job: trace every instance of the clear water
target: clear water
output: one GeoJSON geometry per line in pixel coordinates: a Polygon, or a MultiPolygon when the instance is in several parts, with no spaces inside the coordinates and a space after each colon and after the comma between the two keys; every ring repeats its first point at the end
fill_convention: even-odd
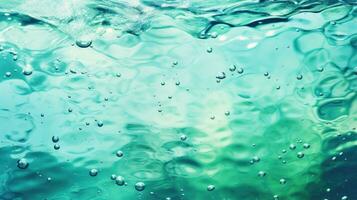
{"type": "Polygon", "coordinates": [[[145,199],[156,200],[267,200],[271,199],[290,200],[357,200],[357,50],[357,0],[160,0],[2,0],[0,6],[0,200],[66,200],[145,199]]]}

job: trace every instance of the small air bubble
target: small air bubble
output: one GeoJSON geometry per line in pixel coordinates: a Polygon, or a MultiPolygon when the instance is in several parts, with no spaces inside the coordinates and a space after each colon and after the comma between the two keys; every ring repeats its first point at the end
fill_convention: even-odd
{"type": "Polygon", "coordinates": [[[23,69],[23,74],[27,76],[31,75],[33,72],[32,67],[28,65],[23,69]]]}
{"type": "Polygon", "coordinates": [[[283,178],[279,180],[280,184],[286,184],[286,180],[283,178]]]}
{"type": "Polygon", "coordinates": [[[29,165],[28,161],[24,158],[22,158],[18,160],[17,163],[17,167],[21,169],[26,169],[29,165]]]}
{"type": "Polygon", "coordinates": [[[89,175],[93,177],[96,176],[97,176],[98,172],[98,170],[96,169],[92,169],[89,171],[89,175]]]}
{"type": "Polygon", "coordinates": [[[120,176],[117,176],[115,180],[116,184],[120,186],[123,186],[125,184],[125,180],[124,177],[120,176]]]}
{"type": "Polygon", "coordinates": [[[297,155],[298,158],[303,158],[304,157],[304,153],[302,152],[298,152],[297,155]]]}
{"type": "Polygon", "coordinates": [[[226,74],[223,72],[220,73],[220,74],[215,77],[218,79],[225,79],[226,78],[226,74]]]}
{"type": "Polygon", "coordinates": [[[135,185],[135,189],[138,191],[143,191],[145,188],[145,184],[142,182],[137,182],[135,185]]]}
{"type": "Polygon", "coordinates": [[[92,42],[93,41],[84,37],[81,38],[76,41],[76,45],[81,48],[86,48],[90,46],[91,46],[92,42]]]}
{"type": "Polygon", "coordinates": [[[215,190],[215,186],[213,185],[208,185],[207,187],[207,191],[211,191],[215,190]]]}
{"type": "Polygon", "coordinates": [[[119,151],[116,152],[116,156],[118,157],[122,157],[124,155],[123,152],[119,150],[119,151]]]}
{"type": "Polygon", "coordinates": [[[231,72],[234,72],[236,69],[237,68],[236,65],[231,66],[229,69],[231,72]]]}
{"type": "Polygon", "coordinates": [[[60,149],[60,145],[59,144],[55,144],[54,147],[55,150],[59,150],[60,149]]]}
{"type": "Polygon", "coordinates": [[[104,125],[102,121],[98,120],[97,123],[98,127],[102,127],[104,125]]]}
{"type": "Polygon", "coordinates": [[[258,174],[258,176],[262,177],[266,176],[266,172],[263,171],[259,171],[258,174]]]}
{"type": "Polygon", "coordinates": [[[292,150],[296,149],[296,145],[292,144],[291,145],[290,143],[289,148],[292,150]]]}

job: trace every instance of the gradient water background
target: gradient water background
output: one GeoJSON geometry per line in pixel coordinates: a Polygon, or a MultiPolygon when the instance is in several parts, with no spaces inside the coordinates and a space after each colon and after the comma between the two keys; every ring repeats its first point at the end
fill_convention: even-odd
{"type": "Polygon", "coordinates": [[[214,200],[324,200],[357,199],[357,100],[357,2],[353,0],[297,0],[293,1],[221,0],[130,0],[124,1],[102,0],[2,0],[0,7],[0,200],[35,200],[39,199],[58,200],[117,199],[214,200]],[[126,185],[121,186],[111,179],[112,174],[124,177],[126,185]],[[144,191],[138,191],[134,185],[139,182],[145,183],[144,191]]]}

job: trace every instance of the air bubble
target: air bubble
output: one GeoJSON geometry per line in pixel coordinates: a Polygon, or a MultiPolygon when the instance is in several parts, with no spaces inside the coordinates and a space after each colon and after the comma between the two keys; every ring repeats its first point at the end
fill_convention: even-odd
{"type": "Polygon", "coordinates": [[[60,149],[60,145],[59,144],[55,144],[54,147],[55,150],[59,150],[60,149]]]}
{"type": "Polygon", "coordinates": [[[97,122],[97,126],[100,127],[102,127],[104,125],[102,121],[98,120],[97,122]]]}
{"type": "Polygon", "coordinates": [[[120,186],[123,186],[125,184],[125,180],[124,177],[120,176],[117,176],[115,180],[116,184],[120,186]]]}
{"type": "Polygon", "coordinates": [[[208,52],[206,53],[212,53],[213,49],[214,48],[209,47],[206,51],[208,52]]]}
{"type": "Polygon", "coordinates": [[[116,152],[116,156],[118,157],[122,157],[123,156],[123,152],[119,150],[119,151],[116,152]]]}
{"type": "Polygon", "coordinates": [[[258,174],[258,176],[262,177],[266,176],[266,172],[263,171],[259,171],[258,174]]]}
{"type": "Polygon", "coordinates": [[[187,136],[185,135],[181,135],[180,138],[183,142],[184,141],[187,139],[187,136]]]}
{"type": "Polygon", "coordinates": [[[6,77],[10,77],[12,75],[11,72],[6,72],[5,75],[6,77]]]}
{"type": "Polygon", "coordinates": [[[244,71],[244,69],[242,68],[240,68],[236,71],[240,74],[242,74],[244,71]]]}
{"type": "Polygon", "coordinates": [[[137,182],[135,185],[135,189],[138,191],[143,191],[145,188],[145,184],[142,182],[137,182]]]}
{"type": "Polygon", "coordinates": [[[303,158],[304,157],[304,153],[302,152],[298,152],[297,155],[298,158],[303,158]]]}
{"type": "Polygon", "coordinates": [[[97,176],[98,172],[98,170],[93,168],[93,170],[92,168],[89,172],[89,175],[92,176],[92,177],[97,176]]]}
{"type": "Polygon", "coordinates": [[[296,145],[292,144],[290,144],[289,147],[291,150],[295,150],[296,149],[296,145]]]}
{"type": "Polygon", "coordinates": [[[280,184],[285,184],[286,182],[287,181],[283,178],[279,180],[280,184]]]}
{"type": "Polygon", "coordinates": [[[26,169],[29,165],[28,161],[24,158],[22,158],[18,160],[17,163],[17,167],[21,169],[26,169]]]}
{"type": "Polygon", "coordinates": [[[86,48],[90,46],[91,46],[92,42],[93,41],[85,37],[83,37],[81,38],[76,41],[76,45],[81,48],[86,48]]]}
{"type": "Polygon", "coordinates": [[[213,185],[208,185],[207,187],[207,191],[213,191],[215,188],[215,186],[213,185]]]}
{"type": "Polygon", "coordinates": [[[23,74],[27,76],[31,75],[33,72],[32,67],[28,65],[23,69],[23,74]]]}
{"type": "Polygon", "coordinates": [[[252,160],[255,162],[259,162],[260,160],[261,159],[257,156],[254,156],[252,160]]]}
{"type": "Polygon", "coordinates": [[[234,65],[228,69],[232,72],[234,72],[235,71],[237,67],[235,66],[237,65],[234,65]]]}
{"type": "Polygon", "coordinates": [[[216,78],[219,79],[225,79],[226,78],[226,74],[223,72],[220,73],[222,74],[217,75],[216,78]]]}

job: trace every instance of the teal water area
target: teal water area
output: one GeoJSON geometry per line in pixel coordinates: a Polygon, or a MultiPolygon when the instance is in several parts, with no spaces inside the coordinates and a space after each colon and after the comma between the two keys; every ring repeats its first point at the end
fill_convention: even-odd
{"type": "Polygon", "coordinates": [[[357,1],[351,0],[95,0],[2,0],[0,7],[0,200],[213,200],[357,200],[357,195],[357,19],[357,1]]]}

